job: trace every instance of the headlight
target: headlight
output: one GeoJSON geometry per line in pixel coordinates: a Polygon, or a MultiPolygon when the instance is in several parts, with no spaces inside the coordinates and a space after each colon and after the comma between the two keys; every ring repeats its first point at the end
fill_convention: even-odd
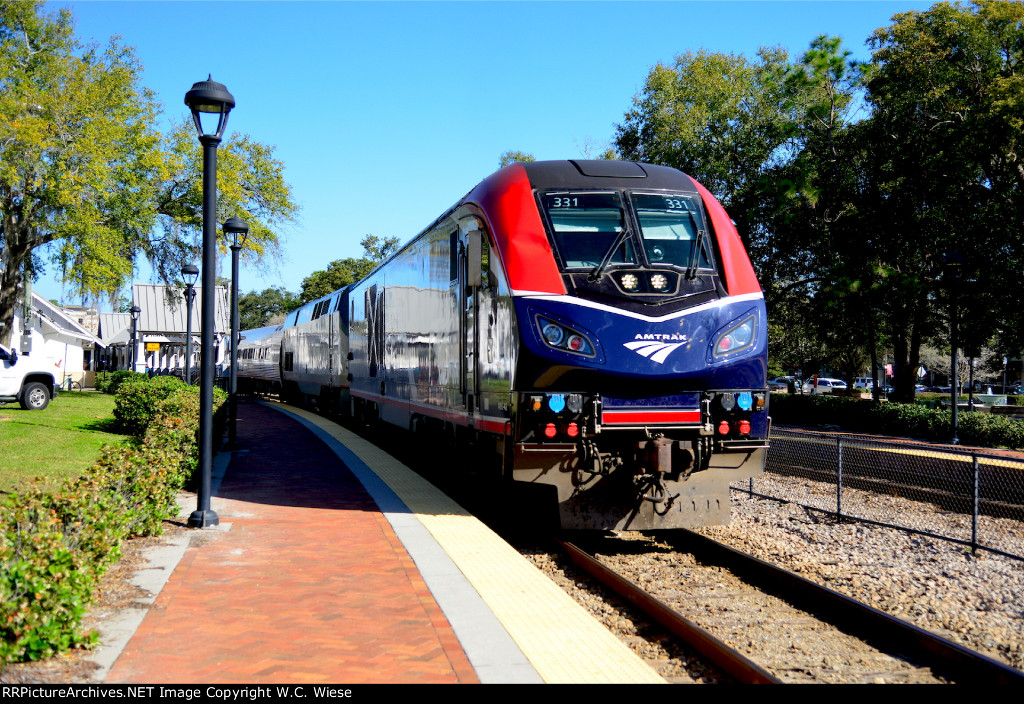
{"type": "Polygon", "coordinates": [[[565,329],[556,324],[548,322],[542,326],[542,333],[546,342],[550,345],[556,347],[560,346],[565,337],[565,329]]]}
{"type": "Polygon", "coordinates": [[[590,357],[594,357],[596,353],[594,345],[587,336],[576,330],[538,315],[536,321],[544,341],[551,347],[560,351],[582,355],[590,357]]]}
{"type": "Polygon", "coordinates": [[[750,314],[738,322],[730,326],[716,336],[712,349],[712,357],[719,358],[733,354],[753,346],[756,336],[756,326],[757,318],[755,314],[750,314]]]}

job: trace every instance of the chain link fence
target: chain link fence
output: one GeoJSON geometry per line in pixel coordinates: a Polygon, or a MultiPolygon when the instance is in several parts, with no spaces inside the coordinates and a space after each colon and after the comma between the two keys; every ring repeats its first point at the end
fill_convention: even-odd
{"type": "Polygon", "coordinates": [[[880,441],[851,435],[773,428],[764,474],[733,484],[733,488],[760,496],[787,501],[843,517],[922,533],[1024,559],[1024,461],[988,454],[922,444],[880,441]]]}

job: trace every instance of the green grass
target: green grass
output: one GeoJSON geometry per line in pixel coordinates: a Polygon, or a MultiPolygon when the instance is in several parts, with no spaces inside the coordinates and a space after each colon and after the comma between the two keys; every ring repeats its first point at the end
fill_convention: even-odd
{"type": "Polygon", "coordinates": [[[114,396],[90,391],[61,393],[44,411],[25,411],[16,403],[0,404],[0,492],[10,492],[26,481],[38,477],[43,479],[48,487],[55,488],[66,479],[76,477],[95,462],[103,445],[118,443],[129,437],[117,433],[113,416],[114,396]]]}

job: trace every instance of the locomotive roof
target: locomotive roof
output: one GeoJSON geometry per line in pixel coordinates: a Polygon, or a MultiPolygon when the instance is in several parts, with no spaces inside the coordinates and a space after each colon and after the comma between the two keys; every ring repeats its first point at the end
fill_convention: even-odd
{"type": "Polygon", "coordinates": [[[543,161],[522,163],[532,186],[539,189],[560,188],[646,188],[662,190],[675,190],[696,191],[696,186],[690,177],[673,168],[637,162],[610,160],[563,160],[559,161],[543,161]]]}

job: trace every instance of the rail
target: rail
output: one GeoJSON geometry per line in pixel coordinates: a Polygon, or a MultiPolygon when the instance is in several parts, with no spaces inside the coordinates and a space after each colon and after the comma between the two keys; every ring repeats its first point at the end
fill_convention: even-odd
{"type": "Polygon", "coordinates": [[[928,665],[934,672],[950,678],[957,683],[1024,684],[1024,673],[1009,666],[800,576],[691,531],[681,530],[669,541],[678,549],[689,551],[701,561],[723,566],[748,583],[788,601],[869,642],[884,643],[886,648],[928,665]]]}
{"type": "Polygon", "coordinates": [[[658,600],[637,585],[621,576],[575,545],[564,541],[558,541],[561,548],[574,564],[638,608],[662,626],[692,647],[709,661],[742,684],[779,684],[778,679],[738,651],[658,600]]]}

